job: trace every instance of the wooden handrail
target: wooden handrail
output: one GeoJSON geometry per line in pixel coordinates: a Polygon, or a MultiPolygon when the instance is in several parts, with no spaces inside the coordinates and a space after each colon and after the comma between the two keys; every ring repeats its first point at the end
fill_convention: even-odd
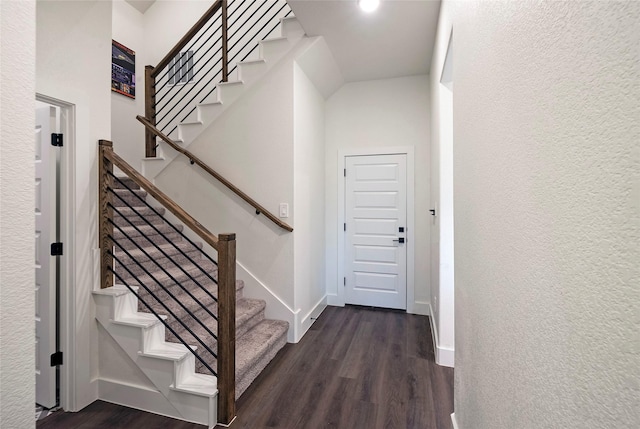
{"type": "Polygon", "coordinates": [[[223,0],[217,0],[205,13],[165,56],[155,67],[151,77],[156,78],[161,71],[168,65],[175,56],[179,54],[181,50],[204,26],[209,20],[222,6],[223,0]]]}
{"type": "Polygon", "coordinates": [[[218,238],[190,215],[169,197],[161,191],[147,179],[138,172],[112,150],[103,150],[105,146],[110,148],[111,142],[104,140],[100,140],[100,144],[102,157],[117,167],[143,189],[147,192],[173,214],[189,228],[193,230],[198,236],[218,251],[218,238]]]}
{"type": "Polygon", "coordinates": [[[137,114],[137,119],[152,133],[163,140],[175,150],[184,155],[191,161],[199,166],[204,170],[223,184],[250,205],[255,208],[258,214],[263,214],[269,219],[281,228],[286,230],[292,233],[293,229],[289,224],[283,222],[246,194],[221,175],[208,166],[193,154],[187,150],[181,147],[160,131],[147,119],[137,114]]]}

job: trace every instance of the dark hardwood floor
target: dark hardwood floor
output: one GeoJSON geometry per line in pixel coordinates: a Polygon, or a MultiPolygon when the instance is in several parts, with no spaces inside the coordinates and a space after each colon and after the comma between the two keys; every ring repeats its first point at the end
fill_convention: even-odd
{"type": "Polygon", "coordinates": [[[133,409],[101,401],[96,401],[76,414],[59,411],[37,422],[36,429],[74,429],[78,428],[87,429],[207,429],[203,426],[133,409]]]}
{"type": "MultiPolygon", "coordinates": [[[[298,344],[287,344],[237,402],[237,417],[231,428],[313,429],[320,428],[353,429],[410,429],[451,429],[450,415],[453,411],[453,369],[435,365],[428,317],[409,315],[403,312],[352,306],[342,308],[328,307],[298,344]]],[[[57,413],[38,423],[38,429],[69,428],[167,428],[186,429],[203,427],[101,402],[97,402],[79,413],[57,413]]]]}

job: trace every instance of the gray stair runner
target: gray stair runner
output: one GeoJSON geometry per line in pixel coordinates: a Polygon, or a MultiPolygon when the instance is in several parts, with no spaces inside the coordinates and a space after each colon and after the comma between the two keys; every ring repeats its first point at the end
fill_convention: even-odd
{"type": "MultiPolygon", "coordinates": [[[[216,361],[187,330],[182,324],[170,316],[162,304],[152,297],[142,284],[148,288],[193,332],[213,351],[217,353],[217,342],[207,331],[217,334],[217,323],[211,314],[217,315],[217,304],[213,298],[217,296],[217,286],[212,279],[217,279],[217,266],[200,253],[201,243],[191,244],[186,240],[162,218],[153,212],[128,190],[115,181],[115,193],[132,206],[134,211],[118,198],[114,197],[114,205],[123,215],[114,214],[114,237],[117,243],[115,253],[121,263],[116,263],[116,272],[128,285],[139,286],[139,299],[145,301],[159,314],[169,316],[167,322],[188,344],[198,346],[199,355],[215,370],[216,361]],[[165,286],[166,292],[159,284],[165,286]]],[[[289,322],[265,319],[265,301],[242,297],[244,284],[241,279],[236,281],[236,397],[240,396],[286,343],[289,322]]],[[[147,194],[132,181],[126,178],[121,180],[139,196],[144,199],[147,194]]],[[[196,359],[196,372],[209,374],[208,369],[196,359]]],[[[167,328],[166,341],[180,342],[167,328]]],[[[146,306],[140,301],[139,311],[148,312],[146,306]]],[[[159,214],[164,214],[164,209],[158,209],[159,214]]],[[[182,225],[175,226],[182,232],[182,225]]],[[[122,282],[116,278],[116,283],[122,282]]]]}

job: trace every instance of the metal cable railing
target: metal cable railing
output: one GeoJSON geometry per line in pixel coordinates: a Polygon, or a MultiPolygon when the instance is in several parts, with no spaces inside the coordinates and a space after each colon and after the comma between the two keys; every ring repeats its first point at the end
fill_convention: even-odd
{"type": "MultiPolygon", "coordinates": [[[[175,132],[178,124],[187,120],[194,114],[197,104],[206,103],[214,92],[220,83],[228,80],[229,68],[228,64],[246,60],[259,46],[258,42],[272,35],[280,23],[280,19],[289,16],[292,12],[285,0],[259,0],[245,1],[235,0],[229,2],[218,0],[155,68],[147,65],[145,77],[146,97],[145,117],[161,131],[169,135],[175,132]]],[[[146,133],[146,157],[155,157],[156,140],[151,134],[146,133]]],[[[231,72],[237,70],[237,65],[233,65],[231,72]]]]}
{"type": "MultiPolygon", "coordinates": [[[[204,103],[210,95],[214,92],[218,85],[208,85],[201,88],[189,101],[189,103],[182,107],[179,112],[175,115],[161,129],[162,132],[172,124],[174,124],[168,134],[171,135],[177,128],[177,124],[175,120],[186,108],[190,107],[191,109],[185,113],[180,122],[184,121],[197,109],[197,104],[204,103]],[[193,102],[200,93],[208,88],[208,92],[201,97],[199,102],[195,103],[193,102]]],[[[232,67],[229,73],[231,73],[237,69],[237,63],[243,61],[260,46],[256,43],[247,53],[245,48],[248,48],[250,43],[255,42],[255,39],[252,39],[247,42],[235,53],[230,55],[230,62],[233,63],[244,51],[244,56],[232,67]]],[[[276,11],[276,13],[257,31],[260,32],[282,12],[289,5],[286,4],[276,11]]],[[[265,39],[274,31],[278,28],[279,23],[278,21],[260,41],[265,39]]],[[[288,16],[293,12],[290,10],[284,16],[284,17],[288,16]]],[[[216,77],[222,72],[220,71],[213,77],[216,77]]],[[[256,25],[254,24],[248,31],[252,29],[256,25]]],[[[235,45],[232,45],[230,51],[232,50],[235,45]]],[[[218,63],[216,61],[215,67],[218,63]]]]}
{"type": "Polygon", "coordinates": [[[137,296],[140,307],[149,311],[164,325],[170,335],[166,341],[176,341],[187,347],[204,369],[217,377],[218,399],[218,415],[221,423],[228,424],[235,415],[235,308],[236,304],[235,257],[235,234],[221,234],[216,237],[112,151],[112,142],[101,140],[99,162],[99,237],[101,253],[100,275],[102,288],[112,287],[115,279],[137,296]],[[146,192],[209,245],[217,251],[218,261],[211,259],[201,247],[190,239],[158,210],[147,202],[142,192],[146,192]],[[142,188],[137,190],[112,173],[115,166],[142,188]],[[176,235],[168,236],[163,231],[175,231],[179,240],[184,239],[184,246],[176,242],[176,235]],[[217,278],[211,273],[217,269],[217,278]],[[144,227],[150,227],[147,234],[144,227]]]}
{"type": "MultiPolygon", "coordinates": [[[[131,192],[135,197],[156,215],[160,217],[163,217],[158,210],[137,194],[121,179],[111,173],[108,173],[110,177],[117,181],[119,185],[131,192]]],[[[171,222],[166,221],[166,224],[172,228],[176,232],[194,248],[200,249],[200,247],[171,222]]],[[[173,245],[185,257],[189,258],[187,254],[170,240],[154,225],[147,221],[150,227],[154,229],[156,233],[162,236],[165,240],[173,245]]],[[[209,260],[212,263],[217,266],[217,262],[205,252],[201,252],[202,256],[209,260]]],[[[131,209],[135,211],[138,216],[143,217],[136,209],[123,200],[124,203],[131,209]]],[[[209,276],[212,281],[217,282],[213,277],[209,276]]],[[[113,192],[113,191],[110,187],[108,191],[113,192]]],[[[195,261],[189,260],[193,263],[195,261]]],[[[209,274],[205,272],[205,274],[209,274]]]]}
{"type": "MultiPolygon", "coordinates": [[[[130,237],[123,231],[121,227],[112,220],[108,219],[109,223],[113,225],[125,238],[136,246],[141,252],[145,256],[151,261],[176,285],[181,289],[200,306],[212,317],[217,320],[217,316],[215,315],[204,305],[180,282],[161,264],[146,251],[137,241],[130,237]]],[[[155,282],[159,284],[171,298],[176,299],[168,289],[165,289],[165,285],[161,284],[154,275],[150,273],[143,265],[122,246],[119,241],[114,239],[114,243],[135,263],[155,282]]],[[[169,256],[164,254],[168,261],[182,270],[187,277],[217,303],[217,300],[206,288],[188,273],[185,269],[169,256]]],[[[120,213],[111,204],[110,206],[116,213],[120,213]]],[[[160,247],[154,243],[155,248],[162,251],[160,247]]],[[[130,220],[125,217],[123,218],[132,225],[130,220]]],[[[140,279],[134,275],[136,281],[140,282],[140,279]]],[[[184,305],[181,302],[177,303],[182,306],[184,305]]]]}
{"type": "MultiPolygon", "coordinates": [[[[170,325],[165,319],[158,314],[150,304],[136,292],[133,286],[130,285],[116,272],[109,267],[109,271],[126,287],[134,294],[135,294],[140,302],[166,327],[183,345],[189,349],[196,359],[202,363],[211,373],[217,376],[217,372],[194,350],[192,346],[187,343],[170,325]]],[[[118,259],[112,252],[107,252],[116,260],[118,259]]],[[[214,356],[213,352],[211,352],[214,356]]]]}

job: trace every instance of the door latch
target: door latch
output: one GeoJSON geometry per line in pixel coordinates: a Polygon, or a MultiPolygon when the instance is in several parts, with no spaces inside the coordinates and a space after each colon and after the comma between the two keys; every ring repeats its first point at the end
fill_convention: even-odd
{"type": "Polygon", "coordinates": [[[397,239],[392,240],[395,242],[401,243],[405,243],[405,239],[404,237],[400,237],[397,239]]]}

